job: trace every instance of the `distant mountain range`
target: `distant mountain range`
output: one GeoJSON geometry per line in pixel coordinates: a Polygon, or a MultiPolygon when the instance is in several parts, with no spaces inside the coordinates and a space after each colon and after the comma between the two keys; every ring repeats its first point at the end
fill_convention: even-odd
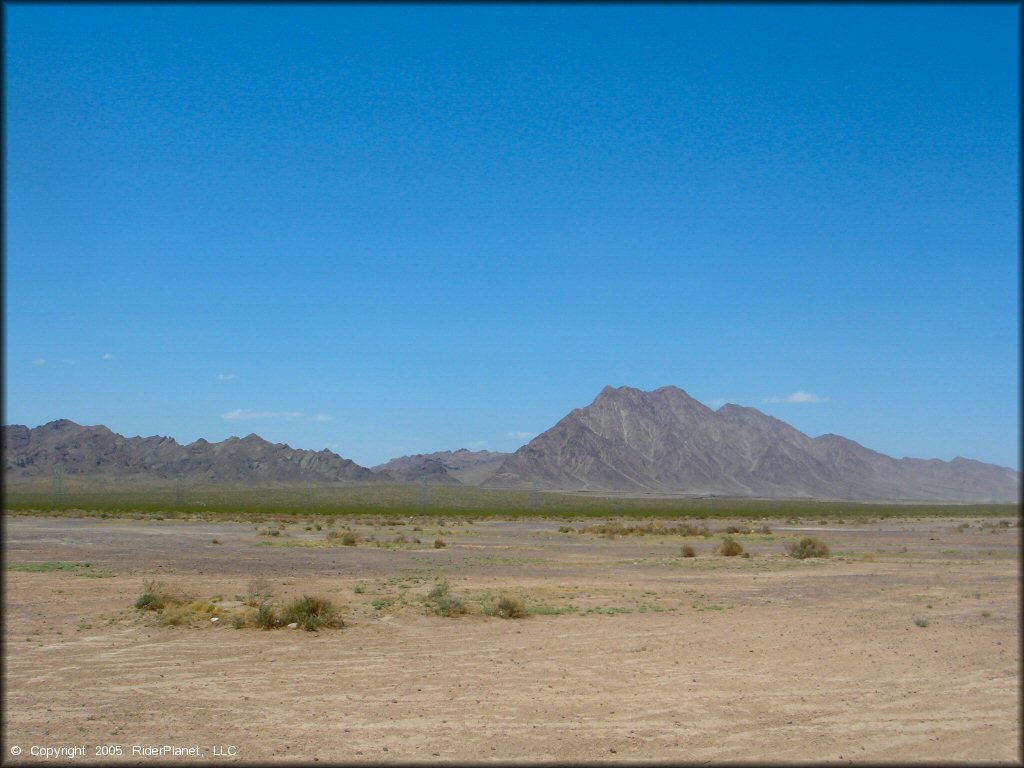
{"type": "Polygon", "coordinates": [[[1016,501],[1020,493],[1020,474],[1013,470],[958,457],[950,462],[906,458],[898,460],[870,450],[845,438],[831,434],[813,438],[755,409],[728,404],[714,412],[679,389],[668,385],[648,393],[629,387],[606,387],[588,407],[576,410],[511,455],[487,483],[494,486],[616,492],[713,495],[746,497],[940,501],[1016,501]]]}
{"type": "Polygon", "coordinates": [[[3,426],[4,474],[9,479],[40,478],[60,474],[116,481],[180,480],[204,484],[435,483],[439,484],[641,494],[708,495],[737,497],[976,502],[1011,502],[1020,500],[1020,474],[1014,470],[958,457],[951,462],[885,456],[835,434],[813,438],[755,409],[730,404],[713,411],[674,386],[646,392],[628,387],[606,387],[590,405],[574,411],[512,454],[464,449],[407,456],[367,469],[328,450],[309,451],[269,442],[255,435],[212,443],[201,439],[184,446],[167,437],[123,437],[102,426],[81,426],[65,419],[30,429],[22,425],[3,426]]]}
{"type": "Polygon", "coordinates": [[[5,476],[16,478],[52,476],[57,470],[67,476],[96,477],[111,480],[182,480],[205,484],[328,483],[347,481],[379,482],[384,479],[365,468],[328,450],[318,451],[293,449],[283,444],[273,444],[253,434],[241,439],[234,436],[216,444],[200,439],[185,446],[168,437],[124,437],[103,426],[82,426],[68,420],[57,420],[32,429],[19,425],[3,427],[5,476]]]}

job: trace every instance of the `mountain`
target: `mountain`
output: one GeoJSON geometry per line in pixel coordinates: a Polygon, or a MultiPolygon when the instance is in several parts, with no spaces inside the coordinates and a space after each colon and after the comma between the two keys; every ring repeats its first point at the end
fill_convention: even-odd
{"type": "Polygon", "coordinates": [[[957,457],[952,461],[891,458],[833,434],[812,438],[781,421],[752,408],[728,404],[714,412],[676,387],[666,386],[647,393],[630,387],[606,387],[588,407],[575,410],[507,458],[488,482],[487,486],[618,492],[738,496],[746,497],[929,501],[1017,501],[1020,494],[1020,474],[1010,469],[957,457]]]}
{"type": "Polygon", "coordinates": [[[479,485],[488,480],[510,454],[502,452],[484,451],[471,451],[464,448],[455,451],[447,451],[399,457],[372,468],[374,473],[386,473],[399,482],[418,482],[425,481],[431,483],[479,485]]]}
{"type": "Polygon", "coordinates": [[[294,449],[284,444],[273,444],[252,433],[244,438],[232,437],[215,444],[202,439],[183,446],[170,437],[122,437],[104,426],[82,426],[68,420],[58,420],[32,429],[21,425],[3,426],[4,472],[8,478],[49,477],[58,471],[67,476],[98,477],[111,480],[132,480],[177,479],[210,484],[327,483],[348,481],[377,482],[387,479],[328,450],[316,451],[294,449]]]}

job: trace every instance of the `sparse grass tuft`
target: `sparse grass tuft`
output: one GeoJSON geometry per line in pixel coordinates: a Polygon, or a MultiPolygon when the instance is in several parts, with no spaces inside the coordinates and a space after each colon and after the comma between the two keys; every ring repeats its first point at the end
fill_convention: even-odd
{"type": "Polygon", "coordinates": [[[743,553],[743,548],[739,543],[730,537],[724,537],[722,542],[715,550],[716,553],[723,556],[736,556],[743,553]]]}
{"type": "Polygon", "coordinates": [[[813,558],[825,558],[830,556],[830,551],[828,546],[817,537],[802,537],[798,542],[790,542],[787,546],[787,552],[790,556],[798,559],[813,558]]]}
{"type": "Polygon", "coordinates": [[[691,545],[684,545],[681,549],[681,557],[688,558],[692,558],[696,556],[696,553],[694,549],[691,545]]]}
{"type": "Polygon", "coordinates": [[[441,538],[436,538],[433,544],[434,549],[438,549],[446,547],[446,544],[441,538]]]}
{"type": "Polygon", "coordinates": [[[153,580],[145,580],[143,593],[134,604],[137,609],[159,611],[169,607],[181,605],[189,601],[189,597],[178,588],[170,587],[161,581],[153,580]]]}

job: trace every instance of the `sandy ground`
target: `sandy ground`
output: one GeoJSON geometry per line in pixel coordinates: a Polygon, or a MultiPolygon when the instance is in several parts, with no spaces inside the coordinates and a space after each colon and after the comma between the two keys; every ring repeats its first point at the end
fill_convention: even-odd
{"type": "MultiPolygon", "coordinates": [[[[362,533],[388,543],[401,533],[424,544],[323,546],[324,533],[293,523],[278,536],[259,535],[269,524],[5,517],[3,758],[11,764],[46,761],[31,749],[84,746],[86,761],[97,761],[97,746],[121,747],[124,761],[150,763],[160,758],[131,755],[136,746],[198,747],[203,761],[398,762],[495,761],[1020,761],[1019,527],[955,529],[960,520],[887,521],[866,525],[789,526],[769,522],[773,533],[736,537],[753,556],[725,558],[710,553],[719,539],[558,533],[558,521],[484,521],[460,525],[361,526],[362,533]],[[161,578],[203,597],[222,596],[229,606],[254,575],[270,579],[280,597],[323,594],[342,606],[345,628],[318,631],[234,629],[227,623],[165,628],[132,607],[146,578],[161,578]],[[419,600],[440,577],[473,606],[481,595],[506,591],[560,613],[509,620],[477,614],[448,619],[426,614],[419,600]],[[783,547],[809,527],[833,548],[831,559],[798,561],[785,556],[783,547]],[[22,572],[19,564],[88,561],[81,571],[22,572]],[[678,557],[683,543],[695,546],[697,558],[678,557]],[[429,546],[438,535],[449,545],[441,550],[429,546]]],[[[162,762],[196,762],[167,755],[162,762]]]]}

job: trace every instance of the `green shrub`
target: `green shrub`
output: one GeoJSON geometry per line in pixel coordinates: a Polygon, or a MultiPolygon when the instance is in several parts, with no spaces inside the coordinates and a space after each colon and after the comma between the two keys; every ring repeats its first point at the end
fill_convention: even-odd
{"type": "Polygon", "coordinates": [[[722,542],[715,550],[717,554],[724,556],[736,556],[742,554],[743,550],[742,546],[736,541],[730,537],[724,537],[722,542]]]}
{"type": "Polygon", "coordinates": [[[468,610],[463,601],[450,595],[449,586],[446,581],[441,581],[434,586],[424,599],[427,604],[427,611],[445,617],[453,617],[466,614],[468,610]]]}
{"type": "Polygon", "coordinates": [[[830,556],[830,551],[827,545],[821,540],[814,537],[807,536],[802,538],[796,542],[790,542],[787,546],[787,552],[790,556],[798,559],[802,559],[816,557],[824,558],[830,556]]]}
{"type": "Polygon", "coordinates": [[[282,625],[273,606],[265,603],[257,605],[255,613],[251,616],[253,625],[260,629],[269,630],[282,625]]]}
{"type": "Polygon", "coordinates": [[[296,623],[303,629],[307,631],[315,631],[321,627],[340,627],[345,626],[334,605],[326,598],[307,596],[303,596],[285,607],[280,620],[282,624],[296,623]]]}
{"type": "Polygon", "coordinates": [[[928,627],[930,622],[926,619],[922,618],[917,618],[913,621],[917,626],[923,628],[928,627]]]}

